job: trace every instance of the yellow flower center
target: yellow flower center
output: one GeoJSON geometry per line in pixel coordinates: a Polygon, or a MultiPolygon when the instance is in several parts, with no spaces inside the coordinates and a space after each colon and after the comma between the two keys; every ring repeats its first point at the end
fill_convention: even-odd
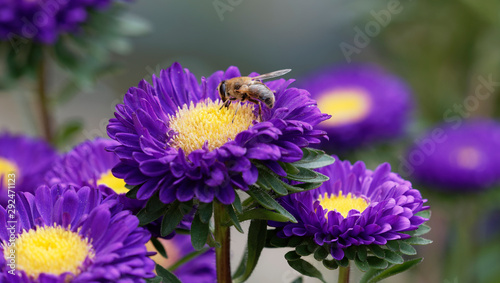
{"type": "Polygon", "coordinates": [[[339,195],[328,195],[328,193],[325,193],[324,196],[319,196],[320,205],[325,209],[329,211],[336,211],[340,213],[345,217],[347,217],[349,211],[354,209],[360,212],[362,212],[367,208],[369,204],[364,198],[360,197],[356,197],[349,193],[343,197],[342,192],[339,192],[339,195]]]}
{"type": "Polygon", "coordinates": [[[371,103],[369,95],[362,89],[353,88],[351,89],[335,89],[325,93],[317,100],[318,106],[322,112],[332,115],[331,119],[321,122],[327,126],[339,126],[356,122],[361,120],[369,114],[371,103]]]}
{"type": "Polygon", "coordinates": [[[126,183],[123,179],[116,178],[112,173],[110,169],[108,172],[102,174],[99,180],[97,180],[97,185],[104,185],[110,188],[118,194],[123,194],[128,192],[129,190],[125,187],[126,183]]]}
{"type": "Polygon", "coordinates": [[[234,140],[237,134],[249,128],[255,118],[253,111],[253,104],[249,103],[241,104],[238,108],[237,103],[233,103],[228,107],[221,107],[223,103],[219,100],[213,101],[209,99],[199,102],[195,105],[192,101],[190,106],[185,105],[176,112],[175,116],[170,116],[170,128],[177,133],[170,142],[170,146],[183,149],[186,154],[198,149],[202,149],[203,145],[208,141],[208,149],[213,150],[225,144],[230,140],[234,140]]]}
{"type": "Polygon", "coordinates": [[[17,174],[19,170],[17,166],[12,162],[4,158],[1,158],[0,156],[0,179],[3,175],[3,182],[6,187],[8,184],[8,175],[11,174],[17,174]]]}
{"type": "Polygon", "coordinates": [[[54,227],[49,226],[45,227],[39,227],[35,230],[31,229],[20,234],[11,247],[4,243],[4,257],[8,259],[14,253],[16,268],[25,272],[31,278],[36,280],[41,273],[47,273],[59,275],[68,271],[77,276],[82,270],[82,264],[87,257],[93,260],[94,254],[92,248],[87,239],[83,239],[78,233],[67,230],[59,226],[54,227]]]}
{"type": "Polygon", "coordinates": [[[458,153],[456,157],[457,159],[457,164],[461,167],[467,169],[475,169],[479,165],[481,157],[481,154],[476,148],[468,146],[470,147],[464,147],[458,150],[458,153]]]}

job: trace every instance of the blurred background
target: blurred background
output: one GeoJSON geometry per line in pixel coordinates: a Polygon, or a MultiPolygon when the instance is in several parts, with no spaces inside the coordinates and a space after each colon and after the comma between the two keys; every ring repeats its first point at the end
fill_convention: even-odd
{"type": "MultiPolygon", "coordinates": [[[[500,0],[397,1],[321,0],[310,2],[295,0],[232,0],[194,1],[138,0],[129,5],[128,12],[150,24],[149,32],[130,39],[130,45],[125,44],[109,58],[120,67],[91,82],[80,82],[68,97],[52,94],[71,79],[59,64],[47,63],[48,91],[54,109],[52,113],[57,128],[74,125],[73,136],[58,147],[64,152],[83,140],[106,135],[106,124],[128,89],[177,61],[199,78],[232,65],[238,66],[243,74],[254,72],[264,73],[287,68],[294,70],[286,76],[299,81],[324,68],[350,66],[362,63],[374,64],[405,81],[412,94],[409,118],[401,134],[394,138],[381,140],[352,149],[339,151],[328,149],[332,153],[352,161],[364,160],[371,169],[383,162],[390,162],[394,171],[400,170],[402,159],[419,136],[455,116],[461,118],[483,117],[496,118],[500,113],[497,96],[500,82],[500,0]],[[473,101],[467,101],[481,83],[489,94],[473,101]],[[461,113],[457,108],[461,105],[467,109],[461,113]]],[[[432,210],[431,232],[426,236],[435,242],[418,251],[426,259],[413,270],[393,278],[386,282],[500,282],[498,270],[494,270],[500,258],[498,208],[492,200],[498,200],[495,185],[477,192],[431,190],[415,179],[414,186],[421,190],[432,210]],[[468,223],[466,228],[460,229],[460,223],[468,223]]],[[[23,78],[12,88],[0,91],[0,129],[41,136],[39,114],[32,94],[36,85],[29,79],[23,78]]],[[[249,282],[292,282],[298,275],[282,258],[285,251],[265,250],[249,282]]],[[[239,261],[246,237],[233,230],[233,268],[239,261]]],[[[326,277],[335,282],[336,272],[323,269],[326,277]]],[[[361,275],[355,273],[351,282],[356,282],[361,275]]],[[[404,177],[414,181],[410,174],[404,177]]],[[[308,278],[304,282],[317,282],[308,278]]],[[[382,109],[387,105],[375,105],[382,109]]]]}

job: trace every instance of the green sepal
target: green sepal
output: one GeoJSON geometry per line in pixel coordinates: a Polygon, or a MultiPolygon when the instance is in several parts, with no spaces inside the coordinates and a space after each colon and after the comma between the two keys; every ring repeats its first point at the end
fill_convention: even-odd
{"type": "Polygon", "coordinates": [[[168,270],[157,264],[156,265],[156,272],[158,276],[162,278],[162,282],[177,283],[182,283],[173,273],[168,270]]]}
{"type": "Polygon", "coordinates": [[[278,247],[279,248],[288,246],[288,239],[284,238],[281,238],[277,236],[275,231],[273,230],[268,230],[266,246],[268,248],[274,247],[278,247]]]}
{"type": "Polygon", "coordinates": [[[413,236],[421,236],[428,233],[431,229],[432,228],[427,225],[424,224],[420,225],[418,229],[412,232],[414,233],[410,234],[413,236]]]}
{"type": "Polygon", "coordinates": [[[295,250],[287,252],[284,256],[287,261],[293,261],[297,260],[301,258],[301,255],[297,254],[298,253],[295,250]]]}
{"type": "Polygon", "coordinates": [[[360,283],[375,283],[392,276],[403,272],[413,267],[418,264],[424,259],[419,258],[418,259],[410,260],[405,262],[401,264],[394,265],[384,270],[371,269],[364,275],[360,281],[360,283]]]}
{"type": "Polygon", "coordinates": [[[344,250],[344,254],[346,258],[350,260],[354,260],[354,257],[355,259],[357,249],[356,246],[350,246],[344,250]]]}
{"type": "Polygon", "coordinates": [[[387,247],[392,251],[399,252],[399,245],[398,240],[390,240],[392,241],[387,241],[386,246],[387,247]]]}
{"type": "Polygon", "coordinates": [[[349,260],[345,257],[340,260],[337,260],[337,264],[342,267],[348,267],[349,265],[349,260]]]}
{"type": "Polygon", "coordinates": [[[294,216],[285,209],[265,191],[263,189],[254,187],[252,185],[247,192],[250,196],[262,206],[268,209],[275,210],[284,216],[292,222],[297,223],[297,221],[294,216]]]}
{"type": "Polygon", "coordinates": [[[314,257],[317,261],[321,261],[327,258],[329,254],[328,250],[325,247],[321,246],[314,252],[314,257]]]}
{"type": "Polygon", "coordinates": [[[307,244],[303,244],[298,246],[295,248],[297,254],[299,254],[301,256],[308,256],[313,253],[309,250],[309,249],[307,244]]]}
{"type": "Polygon", "coordinates": [[[325,283],[326,283],[321,273],[318,269],[308,262],[304,260],[300,259],[296,259],[298,260],[288,261],[288,264],[294,269],[303,275],[316,278],[325,283]]]}
{"type": "Polygon", "coordinates": [[[370,266],[366,260],[360,260],[359,257],[355,257],[354,261],[357,267],[364,272],[368,271],[370,268],[370,266]]]}
{"type": "Polygon", "coordinates": [[[291,174],[287,172],[288,173],[286,177],[287,179],[300,182],[313,183],[321,182],[321,183],[329,180],[330,179],[326,176],[320,173],[313,171],[313,170],[301,167],[296,167],[299,171],[299,172],[295,174],[291,174]]]}
{"type": "Polygon", "coordinates": [[[367,258],[367,262],[370,267],[370,268],[377,269],[386,269],[388,266],[388,262],[384,259],[379,258],[374,256],[368,256],[367,258]]]}
{"type": "Polygon", "coordinates": [[[413,247],[409,244],[402,241],[399,241],[399,249],[401,253],[408,255],[416,255],[417,253],[417,252],[414,247],[413,247]]]}
{"type": "Polygon", "coordinates": [[[161,202],[158,196],[158,193],[156,193],[148,200],[145,207],[138,212],[136,216],[137,216],[140,222],[139,225],[142,226],[146,225],[154,221],[159,218],[166,213],[173,207],[178,208],[179,203],[175,202],[171,204],[165,204],[161,202]]]}
{"type": "Polygon", "coordinates": [[[433,241],[431,240],[419,237],[414,237],[410,238],[403,241],[405,242],[412,245],[426,245],[432,243],[433,241]]]}
{"type": "Polygon", "coordinates": [[[297,237],[293,237],[289,238],[288,246],[291,247],[296,247],[304,242],[304,239],[301,237],[295,236],[297,237]]]}
{"type": "Polygon", "coordinates": [[[207,241],[209,232],[209,223],[203,223],[200,218],[200,214],[196,214],[192,222],[191,227],[191,242],[193,246],[194,249],[198,251],[202,249],[205,245],[207,241]]]}
{"type": "Polygon", "coordinates": [[[365,262],[367,257],[367,251],[366,246],[362,245],[363,246],[358,246],[357,252],[357,256],[359,260],[365,262]]]}
{"type": "Polygon", "coordinates": [[[295,166],[297,166],[310,169],[314,169],[324,167],[333,164],[335,161],[335,159],[329,155],[327,155],[324,151],[311,148],[302,148],[303,154],[302,159],[296,162],[292,163],[295,166]]]}
{"type": "Polygon", "coordinates": [[[333,259],[334,260],[328,260],[326,259],[322,261],[322,262],[325,267],[326,268],[330,270],[334,270],[338,268],[339,266],[337,261],[333,259]]]}
{"type": "Polygon", "coordinates": [[[383,248],[382,248],[378,245],[371,245],[367,247],[371,250],[370,251],[377,257],[380,258],[384,258],[385,256],[385,252],[383,248]]]}
{"type": "Polygon", "coordinates": [[[288,191],[279,179],[274,175],[270,173],[265,170],[260,170],[259,172],[259,176],[257,181],[257,185],[267,190],[272,190],[279,195],[283,196],[288,194],[288,191]]]}
{"type": "Polygon", "coordinates": [[[137,193],[141,186],[139,185],[134,186],[126,184],[125,187],[129,190],[126,194],[126,197],[133,199],[137,199],[137,193]]]}
{"type": "Polygon", "coordinates": [[[162,243],[155,237],[151,237],[151,241],[156,250],[162,257],[167,258],[168,258],[166,251],[162,243]]]}
{"type": "Polygon", "coordinates": [[[388,262],[392,264],[402,264],[404,261],[403,257],[397,253],[389,250],[385,250],[385,257],[384,259],[388,262]]]}

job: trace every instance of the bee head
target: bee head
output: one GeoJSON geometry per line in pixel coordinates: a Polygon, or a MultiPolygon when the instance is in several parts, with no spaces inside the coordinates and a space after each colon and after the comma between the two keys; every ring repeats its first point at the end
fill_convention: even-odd
{"type": "Polygon", "coordinates": [[[219,94],[223,102],[224,101],[226,100],[226,82],[225,80],[221,82],[218,87],[219,94]]]}

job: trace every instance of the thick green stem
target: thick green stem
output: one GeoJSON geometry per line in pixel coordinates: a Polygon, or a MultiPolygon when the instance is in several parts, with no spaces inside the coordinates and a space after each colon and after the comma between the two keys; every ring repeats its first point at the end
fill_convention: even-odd
{"type": "Polygon", "coordinates": [[[338,283],[347,283],[349,282],[350,272],[350,265],[346,266],[348,267],[344,267],[340,266],[339,268],[338,283]]]}
{"type": "Polygon", "coordinates": [[[222,223],[226,223],[227,218],[227,214],[224,205],[216,201],[214,203],[215,238],[216,242],[220,244],[220,247],[216,247],[216,258],[217,280],[218,283],[232,283],[230,264],[230,228],[222,223]]]}
{"type": "Polygon", "coordinates": [[[37,72],[37,84],[38,104],[40,111],[43,134],[46,140],[51,143],[53,142],[52,129],[52,119],[49,108],[49,103],[46,91],[46,87],[45,64],[43,57],[39,64],[37,72]]]}

